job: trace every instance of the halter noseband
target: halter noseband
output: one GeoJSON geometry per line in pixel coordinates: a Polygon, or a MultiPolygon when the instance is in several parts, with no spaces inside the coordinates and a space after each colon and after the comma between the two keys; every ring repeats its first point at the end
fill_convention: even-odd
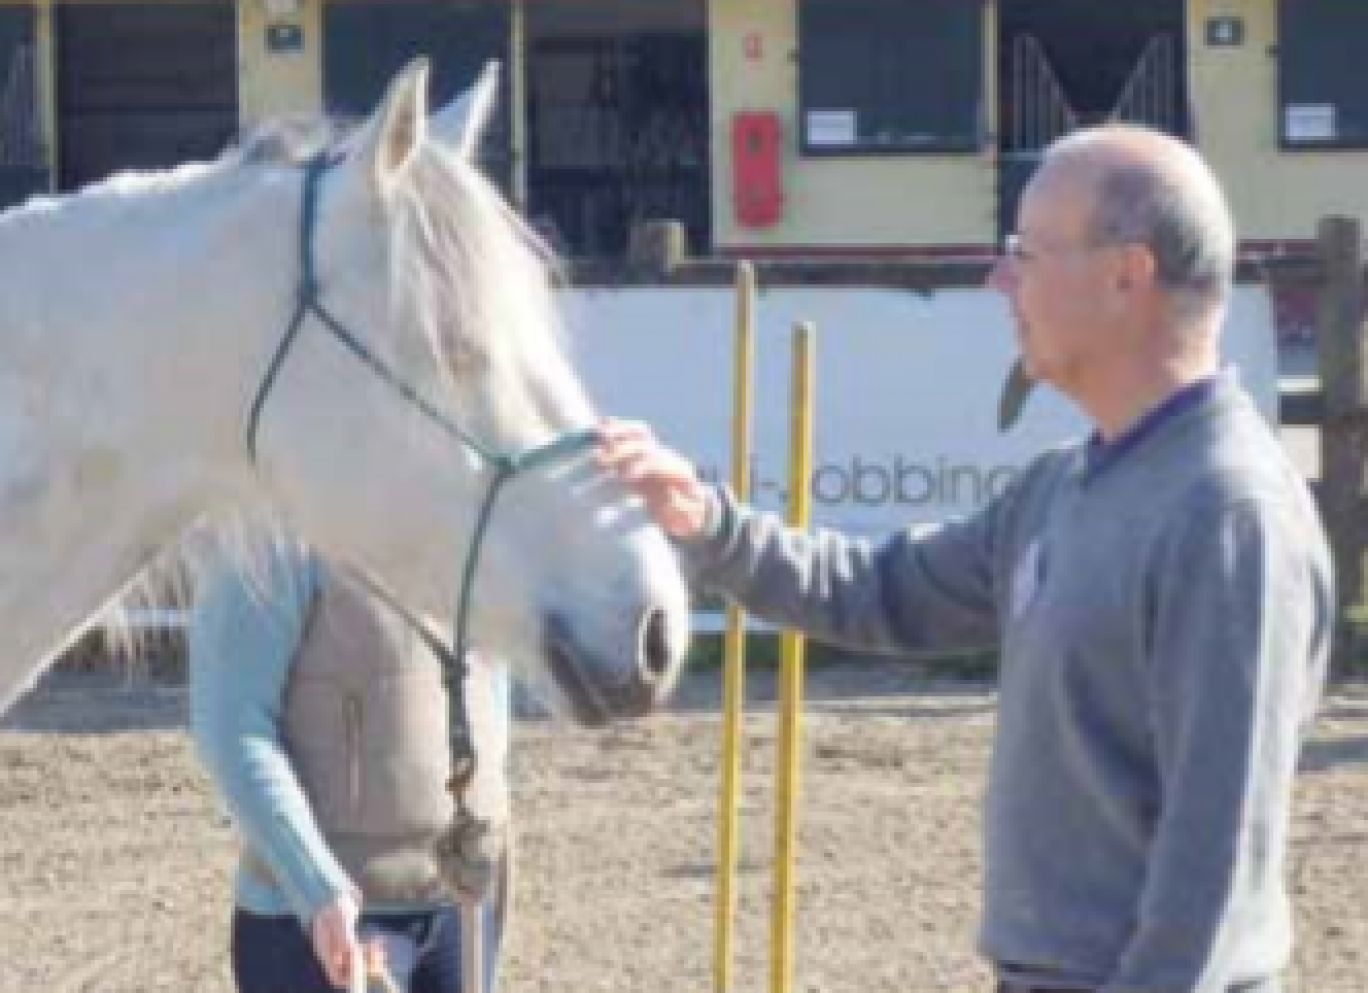
{"type": "Polygon", "coordinates": [[[294,311],[252,401],[246,429],[246,445],[253,464],[258,463],[257,438],[263,408],[306,317],[312,314],[346,349],[418,411],[461,446],[476,454],[493,474],[477,515],[461,578],[452,647],[448,648],[403,606],[384,597],[415,628],[443,665],[453,708],[451,728],[454,734],[465,715],[453,712],[462,690],[469,618],[478,561],[497,497],[506,483],[518,475],[594,448],[598,435],[592,427],[568,432],[545,444],[517,453],[501,453],[481,443],[414,389],[323,305],[315,264],[313,243],[317,228],[319,195],[324,174],[342,159],[321,153],[310,160],[305,169],[299,231],[300,278],[294,311]]]}

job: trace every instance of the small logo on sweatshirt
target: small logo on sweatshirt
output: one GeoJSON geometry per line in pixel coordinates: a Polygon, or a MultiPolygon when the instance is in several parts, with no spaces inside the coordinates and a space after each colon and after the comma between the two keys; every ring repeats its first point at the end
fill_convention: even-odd
{"type": "Polygon", "coordinates": [[[1027,545],[1017,562],[1013,573],[1011,589],[1011,613],[1013,618],[1018,618],[1028,609],[1038,594],[1043,578],[1043,559],[1040,541],[1036,540],[1027,545]]]}

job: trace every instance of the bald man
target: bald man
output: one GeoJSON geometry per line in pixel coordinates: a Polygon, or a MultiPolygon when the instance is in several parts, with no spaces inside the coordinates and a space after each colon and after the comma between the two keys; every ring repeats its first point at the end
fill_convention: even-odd
{"type": "Polygon", "coordinates": [[[1092,436],[1042,455],[997,499],[967,520],[869,543],[826,532],[798,533],[699,480],[689,463],[636,423],[605,422],[600,459],[637,490],[677,543],[700,583],[724,592],[758,615],[852,648],[895,653],[997,643],[1001,651],[999,713],[984,815],[985,889],[979,948],[993,965],[1001,993],[1084,990],[1128,993],[1274,993],[1290,956],[1292,937],[1285,873],[1290,797],[1302,737],[1320,696],[1332,635],[1333,603],[1330,554],[1308,490],[1233,374],[1219,367],[1219,334],[1231,290],[1237,240],[1216,179],[1192,149],[1158,132],[1107,126],[1074,134],[1053,146],[1022,197],[1018,226],[990,278],[1013,309],[1025,370],[1069,396],[1094,423],[1092,436]]]}

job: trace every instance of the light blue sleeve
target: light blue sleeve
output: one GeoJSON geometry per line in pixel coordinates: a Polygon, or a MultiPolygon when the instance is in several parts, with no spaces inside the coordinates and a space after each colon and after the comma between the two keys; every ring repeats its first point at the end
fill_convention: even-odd
{"type": "Polygon", "coordinates": [[[294,915],[307,927],[317,912],[339,895],[356,891],[322,836],[281,740],[280,722],[289,669],[302,635],[317,581],[315,565],[303,555],[285,551],[271,554],[259,575],[246,579],[230,567],[200,582],[187,634],[190,681],[191,730],[200,755],[223,797],[240,835],[270,866],[294,915]]]}

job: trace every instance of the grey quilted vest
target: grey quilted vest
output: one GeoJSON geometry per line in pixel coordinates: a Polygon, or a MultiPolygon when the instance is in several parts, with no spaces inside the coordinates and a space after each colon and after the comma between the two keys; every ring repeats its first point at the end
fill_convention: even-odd
{"type": "MultiPolygon", "coordinates": [[[[433,853],[433,844],[450,823],[454,806],[446,787],[450,771],[447,705],[440,664],[402,618],[373,598],[354,581],[324,568],[302,641],[291,668],[284,703],[282,726],[284,743],[317,822],[335,856],[361,891],[365,902],[427,902],[441,899],[444,893],[433,853]]],[[[244,856],[247,867],[266,881],[275,882],[262,859],[249,850],[244,856]]]]}

